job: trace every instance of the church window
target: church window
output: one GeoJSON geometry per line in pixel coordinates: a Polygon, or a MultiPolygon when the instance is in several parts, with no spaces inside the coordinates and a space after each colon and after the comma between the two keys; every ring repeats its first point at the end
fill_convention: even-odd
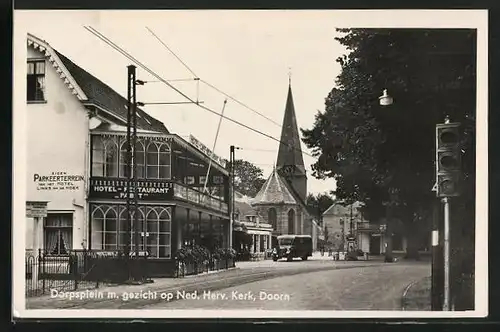
{"type": "Polygon", "coordinates": [[[290,209],[288,213],[288,234],[294,234],[295,232],[295,211],[292,209],[290,209]]]}
{"type": "Polygon", "coordinates": [[[268,211],[268,223],[272,225],[273,230],[277,230],[277,213],[275,208],[270,208],[268,211]]]}

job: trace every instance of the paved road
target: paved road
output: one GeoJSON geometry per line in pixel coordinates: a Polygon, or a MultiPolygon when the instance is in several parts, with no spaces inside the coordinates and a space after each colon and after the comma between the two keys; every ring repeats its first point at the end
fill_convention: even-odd
{"type": "MultiPolygon", "coordinates": [[[[321,271],[273,278],[222,289],[214,290],[209,293],[205,290],[198,290],[194,299],[177,300],[178,294],[173,294],[174,301],[163,301],[150,305],[142,306],[141,309],[219,309],[230,310],[253,309],[276,310],[400,310],[402,293],[407,285],[414,281],[430,275],[430,265],[423,263],[400,263],[321,271]]],[[[195,294],[191,289],[190,294],[195,294]]]]}
{"type": "Polygon", "coordinates": [[[316,255],[307,261],[296,260],[292,262],[281,261],[277,262],[270,261],[244,262],[237,263],[237,269],[216,273],[180,278],[157,278],[153,284],[137,285],[124,285],[100,288],[92,291],[104,296],[100,297],[90,294],[71,298],[67,296],[78,295],[85,291],[59,293],[55,298],[48,295],[34,298],[27,298],[27,308],[34,309],[64,308],[69,309],[133,309],[157,303],[165,302],[160,297],[160,293],[171,293],[180,290],[188,292],[193,291],[224,289],[256,281],[288,275],[293,275],[299,278],[299,274],[326,270],[352,268],[358,266],[375,266],[385,264],[379,261],[335,262],[331,258],[316,255]],[[128,295],[134,296],[139,293],[139,298],[127,299],[128,295]],[[152,293],[157,293],[156,299],[148,296],[152,293]]]}

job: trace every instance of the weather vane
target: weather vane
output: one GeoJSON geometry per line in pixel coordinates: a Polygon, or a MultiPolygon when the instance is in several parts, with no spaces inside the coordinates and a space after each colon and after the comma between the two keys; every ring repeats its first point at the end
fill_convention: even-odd
{"type": "Polygon", "coordinates": [[[291,86],[291,80],[292,74],[291,67],[288,68],[289,70],[288,74],[289,78],[289,83],[291,86]]]}

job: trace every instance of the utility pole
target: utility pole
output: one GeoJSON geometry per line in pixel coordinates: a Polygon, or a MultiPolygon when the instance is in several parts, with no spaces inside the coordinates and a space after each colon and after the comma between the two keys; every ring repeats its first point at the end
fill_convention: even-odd
{"type": "Polygon", "coordinates": [[[230,229],[229,238],[230,248],[232,248],[232,236],[232,232],[235,213],[235,205],[234,200],[235,202],[234,195],[235,197],[234,188],[234,181],[235,167],[234,163],[235,157],[235,146],[231,144],[230,149],[230,193],[229,208],[230,214],[229,212],[230,220],[230,229]]]}
{"type": "Polygon", "coordinates": [[[134,106],[133,101],[133,92],[135,84],[134,78],[135,74],[135,66],[132,65],[128,66],[127,98],[127,115],[126,158],[126,234],[124,254],[126,259],[129,259],[130,255],[131,245],[131,197],[130,198],[132,183],[132,126],[132,115],[134,106]]]}
{"type": "MultiPolygon", "coordinates": [[[[127,135],[126,176],[127,174],[126,197],[127,220],[126,229],[126,244],[125,251],[126,259],[130,259],[132,231],[132,219],[134,227],[134,250],[136,260],[139,255],[139,248],[140,244],[138,214],[137,178],[136,169],[136,158],[135,154],[137,138],[137,129],[136,74],[136,67],[133,65],[128,65],[128,91],[127,96],[128,100],[127,125],[127,135]]],[[[129,264],[129,279],[134,280],[136,277],[136,271],[131,271],[132,267],[136,265],[129,264]]]]}

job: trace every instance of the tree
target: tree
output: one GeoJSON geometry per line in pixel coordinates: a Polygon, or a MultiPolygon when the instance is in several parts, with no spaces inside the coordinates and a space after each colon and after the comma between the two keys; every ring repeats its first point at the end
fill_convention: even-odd
{"type": "MultiPolygon", "coordinates": [[[[236,159],[234,163],[235,165],[235,190],[241,193],[250,197],[254,197],[258,192],[266,181],[263,177],[263,170],[250,162],[240,159],[236,159]]],[[[231,165],[227,162],[227,169],[230,170],[231,165]]]]}
{"type": "Polygon", "coordinates": [[[321,215],[333,204],[334,200],[330,195],[324,193],[320,193],[316,195],[310,193],[306,199],[306,204],[310,213],[318,218],[321,223],[322,221],[321,215]]]}
{"type": "MultiPolygon", "coordinates": [[[[435,124],[443,122],[445,115],[449,115],[452,121],[462,122],[463,178],[462,195],[453,202],[456,246],[460,248],[474,248],[475,156],[476,54],[476,31],[463,29],[339,29],[343,35],[335,39],[348,49],[348,54],[338,58],[341,70],[334,87],[325,100],[325,111],[317,113],[313,127],[302,131],[304,142],[319,160],[312,166],[315,177],[334,177],[337,181],[336,197],[350,201],[359,200],[366,204],[362,211],[365,219],[376,222],[388,214],[386,206],[390,201],[394,205],[390,214],[404,223],[409,242],[408,255],[415,251],[414,235],[422,226],[419,222],[431,214],[431,207],[436,201],[435,194],[431,190],[435,182],[435,124]],[[394,97],[394,104],[383,108],[378,103],[378,97],[384,89],[388,89],[389,94],[394,97]]],[[[462,265],[471,268],[473,257],[469,252],[469,261],[462,265]]]]}
{"type": "Polygon", "coordinates": [[[436,198],[431,189],[435,182],[435,124],[443,122],[445,115],[450,115],[452,122],[462,122],[463,138],[463,194],[454,203],[456,219],[454,223],[459,247],[473,248],[475,187],[475,170],[476,34],[474,30],[440,29],[341,29],[342,36],[335,39],[348,49],[348,54],[338,58],[341,70],[334,87],[325,100],[325,111],[317,113],[313,127],[302,131],[304,143],[313,150],[318,160],[312,167],[316,177],[334,177],[337,181],[336,196],[341,199],[361,201],[365,203],[363,214],[366,219],[376,222],[389,213],[385,205],[391,201],[395,204],[391,211],[392,217],[400,219],[404,223],[409,243],[409,254],[416,251],[412,235],[422,227],[419,223],[423,216],[429,215],[436,198]],[[388,89],[389,94],[394,97],[394,104],[384,108],[378,104],[378,97],[384,89],[388,89]],[[467,238],[460,238],[461,234],[472,234],[467,238]],[[394,192],[391,200],[389,191],[394,192]]]}

